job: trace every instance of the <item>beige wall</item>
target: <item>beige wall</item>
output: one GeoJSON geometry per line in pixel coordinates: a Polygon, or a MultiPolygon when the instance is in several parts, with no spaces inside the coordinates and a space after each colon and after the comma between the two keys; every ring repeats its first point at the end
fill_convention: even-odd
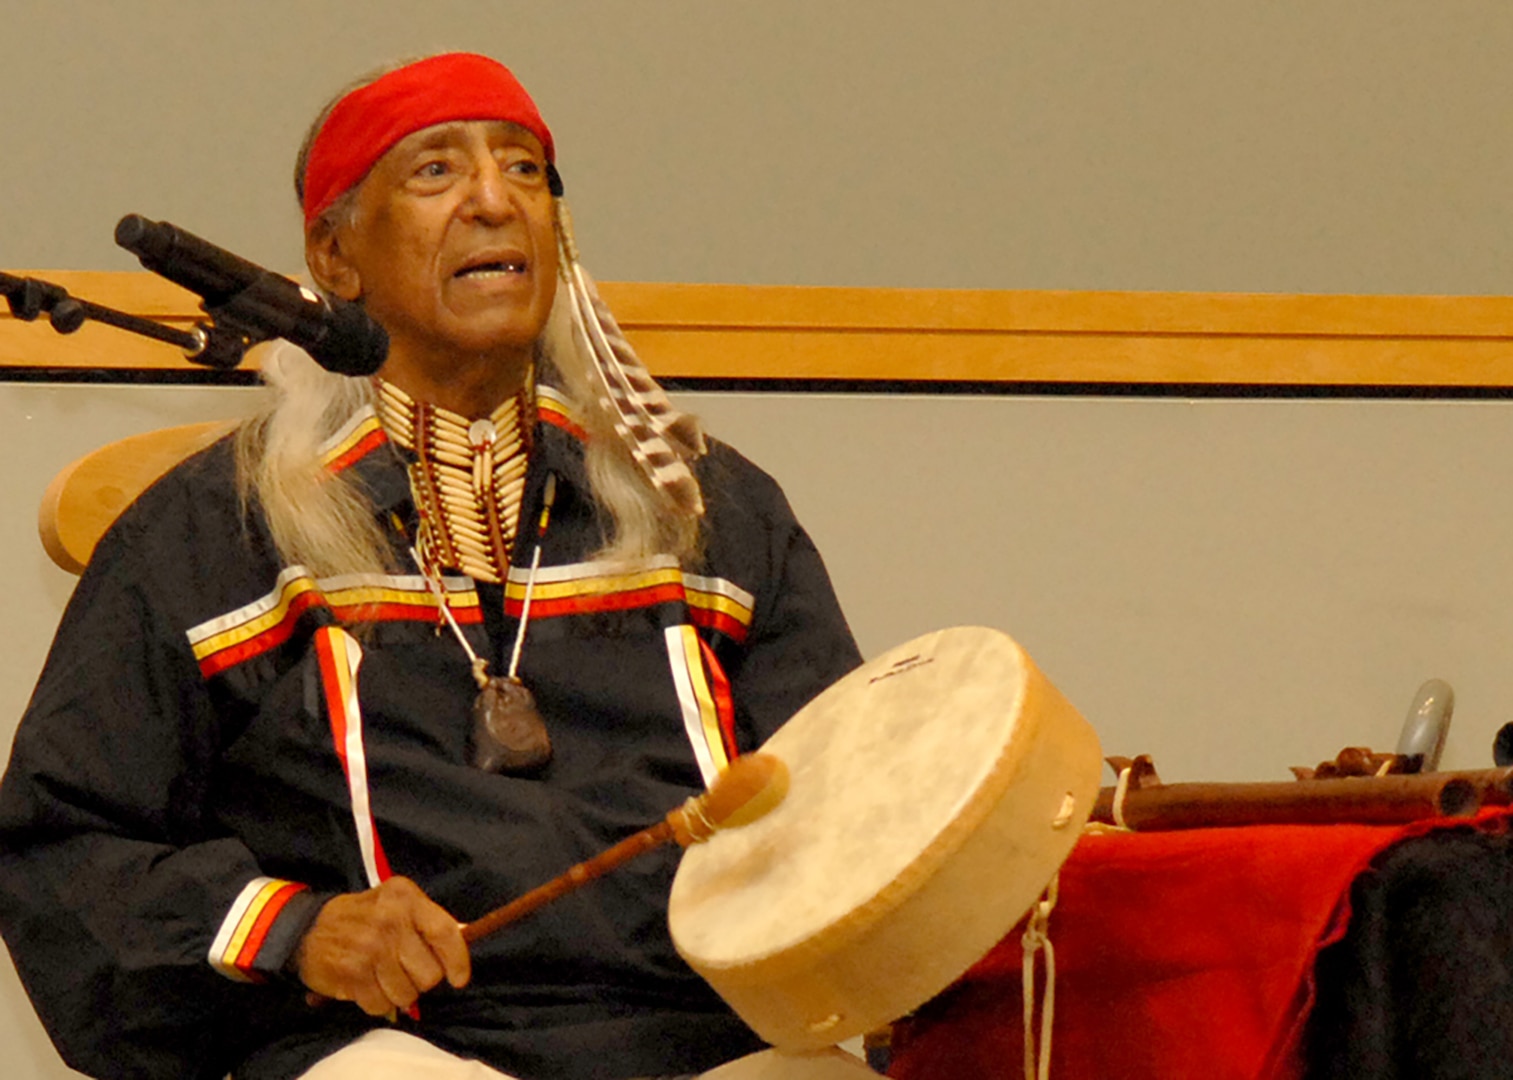
{"type": "Polygon", "coordinates": [[[256,259],[288,269],[299,263],[288,174],[301,129],[329,93],[361,70],[398,56],[461,46],[493,52],[518,69],[555,129],[590,265],[607,279],[1008,288],[1122,288],[1267,291],[1509,293],[1507,192],[1513,189],[1513,10],[1501,0],[1272,0],[1071,0],[721,0],[257,0],[3,0],[0,20],[0,267],[128,268],[110,240],[115,221],[128,210],[169,219],[256,259]]]}
{"type": "MultiPolygon", "coordinates": [[[[0,2],[0,268],[131,268],[109,236],[124,211],[166,218],[275,268],[297,268],[298,248],[286,173],[301,127],[329,92],[353,74],[393,56],[462,46],[491,51],[516,67],[554,125],[589,264],[605,279],[864,285],[1453,293],[1513,292],[1505,194],[1513,189],[1513,9],[1500,0],[1307,2],[829,2],[390,0],[0,2]]],[[[1420,679],[1443,675],[1462,695],[1449,761],[1481,765],[1494,728],[1513,716],[1506,555],[1513,526],[1503,476],[1513,434],[1511,403],[1214,401],[695,395],[716,429],[777,474],[814,530],[869,654],[937,625],[984,621],[1016,633],[1117,752],[1153,751],[1168,779],[1272,777],[1354,740],[1389,745],[1420,679]]],[[[47,475],[84,449],[123,433],[245,408],[244,392],[0,385],[0,489],[13,510],[0,547],[17,576],[0,658],[0,737],[22,707],[68,586],[35,547],[29,518],[47,475]]],[[[0,988],[0,1071],[19,1080],[62,1075],[18,991],[0,988]]]]}

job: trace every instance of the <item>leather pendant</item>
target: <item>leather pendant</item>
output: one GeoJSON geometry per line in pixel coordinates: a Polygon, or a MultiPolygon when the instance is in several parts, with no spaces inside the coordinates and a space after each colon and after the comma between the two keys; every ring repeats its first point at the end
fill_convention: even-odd
{"type": "Polygon", "coordinates": [[[486,771],[518,775],[530,774],[545,766],[551,759],[552,747],[545,724],[537,710],[533,696],[518,678],[491,677],[476,697],[473,708],[473,765],[486,771]]]}

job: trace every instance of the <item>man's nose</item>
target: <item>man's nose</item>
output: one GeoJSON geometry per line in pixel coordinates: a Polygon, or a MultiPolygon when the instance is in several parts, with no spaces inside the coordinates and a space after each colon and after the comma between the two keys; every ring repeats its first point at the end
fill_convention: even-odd
{"type": "Polygon", "coordinates": [[[493,223],[503,222],[515,215],[516,208],[513,190],[499,163],[491,155],[478,160],[472,173],[469,205],[476,218],[493,223]]]}

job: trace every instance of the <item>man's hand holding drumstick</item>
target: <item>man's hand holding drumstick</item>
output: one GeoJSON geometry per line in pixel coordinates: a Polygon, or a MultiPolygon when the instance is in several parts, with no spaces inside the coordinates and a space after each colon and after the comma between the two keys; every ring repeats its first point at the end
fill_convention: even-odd
{"type": "Polygon", "coordinates": [[[760,752],[738,758],[718,776],[704,795],[692,798],[657,823],[474,922],[462,925],[409,878],[393,877],[373,889],[332,898],[321,909],[294,954],[293,965],[314,1004],[327,999],[351,1001],[371,1015],[380,1016],[411,1007],[421,994],[445,980],[453,987],[464,987],[472,974],[468,945],[643,853],[673,841],[685,847],[708,839],[717,830],[745,825],[773,809],[787,793],[788,771],[782,760],[760,752]]]}
{"type": "Polygon", "coordinates": [[[318,998],[353,1002],[371,1015],[380,1016],[411,1007],[420,995],[445,979],[453,988],[465,986],[471,975],[470,955],[458,921],[408,878],[394,877],[367,891],[336,896],[323,906],[295,952],[293,966],[302,983],[318,998]]]}

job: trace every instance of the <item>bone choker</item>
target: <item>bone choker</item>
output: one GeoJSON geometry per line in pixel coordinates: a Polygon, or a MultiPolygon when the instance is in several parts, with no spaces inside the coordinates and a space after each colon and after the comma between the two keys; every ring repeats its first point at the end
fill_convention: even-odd
{"type": "Polygon", "coordinates": [[[457,569],[478,580],[499,584],[506,579],[518,526],[534,420],[529,383],[485,418],[473,421],[441,407],[417,401],[391,383],[375,378],[377,412],[385,430],[396,443],[416,454],[408,472],[419,520],[417,548],[429,571],[442,567],[457,569]]]}

